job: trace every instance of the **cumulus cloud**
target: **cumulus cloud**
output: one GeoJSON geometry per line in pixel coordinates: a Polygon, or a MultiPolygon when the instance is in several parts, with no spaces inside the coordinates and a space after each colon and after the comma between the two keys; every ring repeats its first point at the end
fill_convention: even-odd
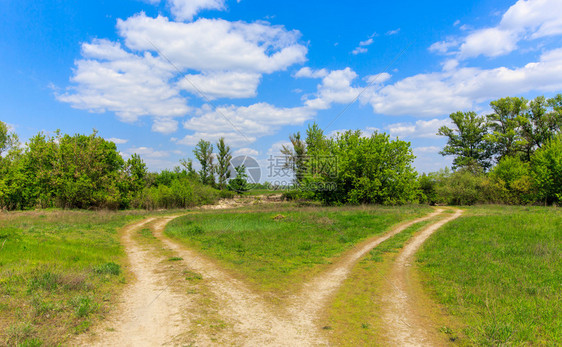
{"type": "Polygon", "coordinates": [[[436,134],[438,130],[441,126],[451,126],[451,122],[449,118],[443,119],[434,119],[427,121],[419,120],[414,123],[397,123],[391,124],[385,127],[385,130],[393,137],[398,137],[402,139],[427,138],[439,138],[436,134]]]}
{"type": "Polygon", "coordinates": [[[558,0],[519,0],[504,13],[501,20],[497,26],[475,30],[462,39],[449,38],[445,41],[434,43],[429,50],[446,53],[458,47],[457,55],[463,59],[482,55],[493,57],[504,55],[512,52],[517,49],[519,42],[523,40],[532,40],[544,37],[562,34],[562,2],[558,0]]]}
{"type": "Polygon", "coordinates": [[[125,144],[129,142],[130,141],[126,139],[114,138],[109,138],[105,140],[112,142],[116,144],[125,144]]]}
{"type": "Polygon", "coordinates": [[[305,100],[305,106],[311,109],[318,110],[328,109],[332,103],[350,103],[357,97],[362,90],[351,86],[352,82],[357,78],[357,74],[350,68],[348,67],[341,70],[334,70],[329,72],[322,80],[321,84],[318,85],[318,89],[316,94],[316,98],[305,100]]]}
{"type": "Polygon", "coordinates": [[[259,153],[257,150],[250,148],[241,148],[233,152],[233,157],[240,156],[247,156],[256,157],[260,154],[259,153]]]}
{"type": "Polygon", "coordinates": [[[248,98],[256,96],[256,91],[261,79],[262,74],[256,73],[252,73],[232,71],[212,71],[194,75],[186,75],[179,81],[178,86],[183,90],[185,90],[195,95],[201,96],[205,99],[213,100],[219,98],[248,98]]]}
{"type": "Polygon", "coordinates": [[[195,15],[203,9],[225,10],[225,0],[166,0],[171,8],[171,11],[177,20],[192,20],[195,15]]]}
{"type": "Polygon", "coordinates": [[[200,110],[199,115],[191,118],[184,123],[184,128],[195,132],[194,134],[188,135],[178,142],[182,144],[191,145],[195,143],[201,138],[208,140],[215,140],[223,136],[229,139],[229,143],[236,147],[243,146],[255,141],[259,137],[272,134],[282,126],[291,125],[300,125],[315,115],[315,111],[305,107],[279,108],[267,103],[258,103],[248,106],[220,106],[215,109],[204,108],[200,110]]]}
{"type": "Polygon", "coordinates": [[[96,40],[82,45],[82,53],[83,59],[77,61],[71,81],[75,84],[63,93],[55,95],[58,100],[69,103],[75,108],[101,113],[108,111],[114,112],[122,121],[133,122],[142,116],[153,116],[162,119],[166,117],[175,117],[185,115],[190,109],[183,98],[179,94],[178,88],[168,82],[173,76],[173,72],[167,63],[149,53],[141,56],[126,52],[119,43],[115,43],[105,40],[96,40]]]}
{"type": "Polygon", "coordinates": [[[301,34],[297,31],[289,31],[281,26],[274,26],[264,23],[231,22],[220,19],[207,19],[203,18],[191,23],[183,23],[171,21],[167,18],[160,16],[153,18],[142,13],[124,20],[119,20],[117,27],[127,46],[132,50],[145,51],[158,51],[168,58],[181,70],[188,69],[203,71],[222,71],[229,70],[259,73],[270,73],[281,70],[285,70],[288,66],[305,61],[307,51],[306,47],[298,43],[301,34]]]}
{"type": "Polygon", "coordinates": [[[141,13],[124,20],[118,20],[117,29],[125,44],[101,39],[82,44],[82,58],[76,61],[71,81],[73,85],[63,92],[55,94],[58,100],[69,103],[73,107],[98,113],[113,112],[123,121],[134,122],[143,116],[153,117],[152,131],[169,134],[177,130],[178,121],[174,118],[188,115],[192,109],[187,103],[187,97],[181,92],[187,92],[205,100],[224,98],[254,98],[263,74],[284,70],[293,64],[306,61],[307,48],[299,43],[300,33],[264,23],[231,22],[218,19],[200,19],[191,23],[175,22],[161,16],[153,18],[141,13]],[[182,79],[184,72],[191,72],[182,79]]]}
{"type": "Polygon", "coordinates": [[[294,77],[299,78],[322,78],[327,76],[328,75],[328,71],[326,69],[314,70],[308,67],[304,67],[294,74],[294,77]]]}
{"type": "Polygon", "coordinates": [[[562,73],[562,49],[555,49],[542,54],[538,61],[529,63],[521,67],[510,68],[502,67],[489,69],[475,68],[463,68],[453,67],[449,70],[439,72],[415,75],[385,86],[377,90],[368,90],[360,100],[371,105],[375,113],[391,115],[437,116],[448,114],[455,111],[473,109],[478,103],[508,95],[517,95],[532,91],[545,92],[550,92],[562,89],[562,81],[558,78],[562,73]]]}

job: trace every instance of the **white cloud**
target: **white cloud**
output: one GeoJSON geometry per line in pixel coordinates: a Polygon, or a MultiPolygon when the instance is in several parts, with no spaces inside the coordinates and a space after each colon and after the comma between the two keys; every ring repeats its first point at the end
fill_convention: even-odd
{"type": "Polygon", "coordinates": [[[83,59],[77,61],[71,81],[76,85],[69,88],[63,94],[56,94],[57,100],[69,103],[75,108],[88,110],[92,112],[103,113],[107,111],[115,112],[122,121],[133,122],[142,116],[153,116],[162,119],[166,117],[176,117],[184,115],[190,110],[176,88],[167,81],[173,77],[173,73],[167,63],[149,53],[139,56],[124,51],[119,44],[104,40],[95,40],[91,43],[82,44],[82,51],[83,59]]]}
{"type": "Polygon", "coordinates": [[[363,102],[370,103],[376,113],[392,115],[434,116],[445,115],[455,111],[472,109],[479,103],[508,95],[516,95],[532,91],[547,92],[559,91],[562,87],[562,81],[559,77],[562,73],[562,48],[543,53],[539,61],[530,63],[518,68],[512,68],[500,67],[491,69],[471,68],[453,68],[449,71],[415,75],[386,86],[376,91],[368,90],[360,100],[363,102]]]}
{"type": "Polygon", "coordinates": [[[163,134],[170,134],[176,131],[178,127],[178,123],[176,120],[168,118],[160,117],[156,118],[155,118],[152,126],[152,130],[163,134]]]}
{"type": "Polygon", "coordinates": [[[112,142],[116,144],[125,144],[129,142],[130,141],[126,139],[114,138],[109,138],[105,140],[112,142]]]}
{"type": "Polygon", "coordinates": [[[328,71],[326,69],[314,70],[308,67],[304,67],[294,74],[294,77],[299,78],[323,78],[327,76],[328,75],[328,71]]]}
{"type": "Polygon", "coordinates": [[[436,134],[438,130],[441,126],[451,126],[451,122],[449,118],[443,119],[434,119],[427,121],[419,120],[414,123],[396,123],[385,126],[385,130],[389,133],[391,137],[398,137],[402,139],[427,138],[440,138],[436,134]]]}
{"type": "Polygon", "coordinates": [[[353,55],[356,55],[368,52],[368,49],[363,47],[359,47],[355,48],[352,52],[353,55]]]}
{"type": "Polygon", "coordinates": [[[518,38],[515,32],[496,28],[490,28],[477,31],[468,36],[462,44],[461,43],[459,57],[462,58],[475,57],[482,54],[491,57],[507,54],[516,49],[518,38]]]}
{"type": "Polygon", "coordinates": [[[399,33],[401,29],[400,28],[396,28],[398,29],[388,31],[386,34],[387,35],[395,35],[399,33]]]}
{"type": "Polygon", "coordinates": [[[186,20],[191,21],[196,14],[204,9],[225,10],[225,0],[167,0],[167,2],[171,8],[171,11],[177,20],[186,20]]]}
{"type": "Polygon", "coordinates": [[[182,89],[187,91],[195,95],[202,96],[206,99],[212,100],[218,98],[244,98],[255,97],[257,93],[256,91],[261,79],[261,74],[257,73],[251,73],[230,71],[218,72],[214,71],[195,75],[186,75],[179,81],[178,86],[182,89]]]}
{"type": "Polygon", "coordinates": [[[177,121],[173,118],[187,115],[191,110],[180,91],[186,91],[204,99],[254,97],[263,74],[283,70],[293,64],[306,61],[307,48],[297,42],[301,34],[297,31],[287,31],[283,26],[274,26],[261,22],[255,23],[233,22],[217,19],[200,19],[192,23],[173,22],[162,16],[151,18],[142,13],[124,20],[118,20],[117,28],[125,43],[125,48],[120,43],[97,39],[82,45],[82,59],[77,60],[71,81],[74,85],[63,92],[55,94],[58,100],[69,103],[72,107],[98,113],[113,112],[123,121],[134,122],[144,115],[154,118],[153,131],[168,134],[177,130],[177,121]],[[188,71],[192,73],[181,79],[182,74],[188,71]]]}
{"type": "Polygon", "coordinates": [[[256,157],[260,154],[259,153],[257,150],[250,148],[241,148],[233,152],[233,157],[240,156],[247,156],[256,157]]]}
{"type": "Polygon", "coordinates": [[[254,142],[257,138],[272,134],[282,126],[291,125],[300,125],[315,115],[315,111],[305,107],[283,108],[278,108],[272,105],[265,103],[259,103],[248,106],[220,106],[213,110],[205,107],[200,110],[199,115],[189,119],[184,124],[184,128],[194,131],[195,133],[187,136],[178,142],[182,144],[191,145],[195,143],[201,138],[208,140],[215,140],[222,136],[228,139],[231,144],[235,147],[239,147],[254,142]]]}
{"type": "Polygon", "coordinates": [[[381,84],[387,81],[393,76],[388,73],[384,72],[380,73],[379,74],[366,76],[364,79],[369,83],[367,84],[381,84]]]}
{"type": "Polygon", "coordinates": [[[292,64],[304,62],[306,58],[307,48],[297,42],[301,34],[297,31],[287,31],[283,26],[274,26],[264,23],[231,22],[220,19],[200,19],[191,23],[182,23],[170,21],[164,17],[151,18],[142,13],[124,20],[119,20],[117,26],[120,34],[125,40],[126,46],[133,50],[146,51],[154,51],[156,46],[161,53],[168,58],[181,70],[189,69],[203,71],[240,71],[258,73],[270,73],[285,69],[292,64]]]}
{"type": "Polygon", "coordinates": [[[369,38],[368,40],[362,41],[358,44],[361,46],[367,46],[371,45],[374,41],[373,38],[369,38]]]}
{"type": "Polygon", "coordinates": [[[415,167],[418,172],[423,173],[435,172],[443,168],[452,166],[452,162],[453,158],[450,156],[443,156],[439,154],[441,147],[435,146],[428,146],[426,147],[414,147],[413,152],[416,157],[414,160],[413,166],[415,167]]]}
{"type": "Polygon", "coordinates": [[[146,147],[143,146],[139,147],[132,147],[123,152],[128,155],[137,154],[144,158],[158,158],[169,157],[170,153],[167,151],[162,151],[156,150],[150,147],[146,147]]]}
{"type": "MultiPolygon", "coordinates": [[[[481,55],[492,57],[508,54],[516,50],[520,41],[525,40],[532,40],[544,37],[562,34],[562,0],[519,0],[504,13],[500,22],[497,26],[476,30],[469,34],[461,42],[457,39],[451,39],[433,44],[429,49],[443,53],[448,52],[455,47],[460,46],[457,53],[460,58],[464,59],[481,55]]],[[[461,30],[467,30],[468,26],[462,25],[461,30]]]]}
{"type": "Polygon", "coordinates": [[[350,103],[358,96],[362,89],[352,87],[350,83],[358,76],[353,70],[348,67],[342,70],[335,70],[331,71],[322,79],[322,83],[318,85],[318,90],[314,99],[305,100],[305,105],[309,108],[317,110],[328,109],[332,103],[350,103]]]}

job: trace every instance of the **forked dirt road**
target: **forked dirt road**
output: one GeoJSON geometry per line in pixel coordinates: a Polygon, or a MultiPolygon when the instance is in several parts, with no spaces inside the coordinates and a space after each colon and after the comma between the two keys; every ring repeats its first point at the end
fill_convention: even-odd
{"type": "MultiPolygon", "coordinates": [[[[412,225],[435,217],[444,211],[437,210],[427,216],[401,224],[384,234],[367,240],[347,252],[314,279],[304,284],[301,291],[282,307],[272,305],[261,295],[220,267],[212,260],[164,236],[163,231],[167,223],[176,217],[150,218],[144,221],[130,225],[123,230],[122,240],[129,259],[129,269],[136,279],[129,284],[125,290],[119,305],[111,316],[91,333],[80,337],[74,344],[107,346],[201,345],[292,346],[328,345],[317,322],[319,314],[342,284],[355,264],[373,248],[412,225]],[[194,297],[186,294],[162,272],[161,265],[166,257],[154,250],[163,246],[168,252],[182,258],[180,265],[203,278],[200,284],[212,298],[212,304],[226,327],[210,336],[186,313],[198,308],[194,297]],[[155,235],[161,246],[148,246],[139,242],[132,235],[150,224],[155,235]],[[186,331],[202,331],[186,337],[186,331]]],[[[413,310],[409,310],[408,302],[407,273],[403,268],[412,261],[412,256],[422,243],[438,228],[461,215],[458,211],[453,215],[426,227],[404,248],[392,270],[398,291],[390,292],[385,306],[384,317],[390,330],[398,330],[395,336],[388,336],[388,340],[398,345],[410,344],[416,345],[419,341],[428,343],[427,339],[415,340],[418,335],[423,334],[424,326],[416,326],[420,321],[415,318],[413,310]]]]}

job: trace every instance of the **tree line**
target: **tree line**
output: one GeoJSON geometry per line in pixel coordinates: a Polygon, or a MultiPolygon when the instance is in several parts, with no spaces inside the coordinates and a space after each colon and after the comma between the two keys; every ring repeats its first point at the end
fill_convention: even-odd
{"type": "MultiPolygon", "coordinates": [[[[552,98],[538,97],[531,101],[516,97],[508,97],[490,102],[492,113],[481,117],[475,112],[454,112],[450,116],[453,126],[440,128],[437,134],[447,138],[447,144],[440,153],[445,156],[453,156],[453,168],[420,175],[413,168],[414,156],[409,142],[390,138],[387,134],[376,132],[366,137],[359,131],[347,131],[331,136],[326,136],[316,123],[310,125],[302,137],[299,131],[289,137],[291,144],[280,151],[286,158],[285,167],[294,173],[294,189],[285,193],[286,198],[318,200],[326,204],[380,204],[393,205],[410,203],[471,204],[477,203],[544,204],[562,204],[562,93],[552,98]]],[[[67,135],[58,131],[52,136],[39,133],[22,146],[16,134],[0,121],[0,208],[9,210],[39,208],[102,208],[117,209],[140,208],[150,209],[167,208],[182,208],[209,203],[250,190],[244,166],[232,168],[232,151],[223,137],[215,144],[201,139],[192,151],[200,169],[194,169],[194,159],[183,159],[175,169],[151,173],[142,159],[135,153],[125,161],[113,143],[98,136],[96,130],[90,135],[67,135]]]]}
{"type": "Polygon", "coordinates": [[[562,93],[550,98],[540,96],[530,101],[520,97],[506,97],[490,102],[492,113],[481,117],[472,111],[451,113],[450,118],[455,127],[442,126],[436,134],[447,137],[447,144],[440,153],[445,156],[453,156],[453,172],[446,170],[420,176],[420,184],[426,201],[433,203],[467,204],[484,203],[528,204],[535,203],[545,204],[562,203],[562,136],[560,132],[562,125],[562,93]]]}
{"type": "Polygon", "coordinates": [[[201,171],[195,172],[191,160],[182,160],[183,167],[176,167],[172,170],[164,170],[158,173],[148,172],[146,165],[139,155],[134,154],[125,161],[113,143],[98,136],[96,130],[90,135],[67,135],[57,131],[53,136],[40,133],[33,137],[23,146],[14,132],[4,123],[0,121],[0,209],[10,210],[40,208],[115,209],[143,208],[147,209],[170,208],[180,208],[213,203],[222,197],[232,197],[234,193],[225,189],[230,187],[232,191],[244,191],[248,189],[244,170],[239,169],[237,177],[227,184],[230,174],[229,165],[232,157],[230,149],[221,138],[217,144],[218,149],[217,164],[213,163],[213,145],[203,140],[195,147],[194,154],[201,166],[201,171]],[[215,183],[215,173],[219,179],[215,183]]]}

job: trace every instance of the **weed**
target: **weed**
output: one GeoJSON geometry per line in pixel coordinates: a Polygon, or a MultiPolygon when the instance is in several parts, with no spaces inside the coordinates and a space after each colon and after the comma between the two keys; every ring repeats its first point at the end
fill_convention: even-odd
{"type": "Polygon", "coordinates": [[[72,299],[70,303],[73,308],[74,306],[74,311],[76,316],[80,318],[85,317],[96,310],[98,306],[89,296],[77,296],[72,299]]]}
{"type": "Polygon", "coordinates": [[[113,262],[109,262],[102,265],[97,266],[93,269],[95,273],[100,274],[119,275],[121,272],[121,267],[120,265],[113,262]]]}
{"type": "Polygon", "coordinates": [[[184,259],[181,257],[171,257],[167,260],[170,261],[180,261],[184,259]]]}

